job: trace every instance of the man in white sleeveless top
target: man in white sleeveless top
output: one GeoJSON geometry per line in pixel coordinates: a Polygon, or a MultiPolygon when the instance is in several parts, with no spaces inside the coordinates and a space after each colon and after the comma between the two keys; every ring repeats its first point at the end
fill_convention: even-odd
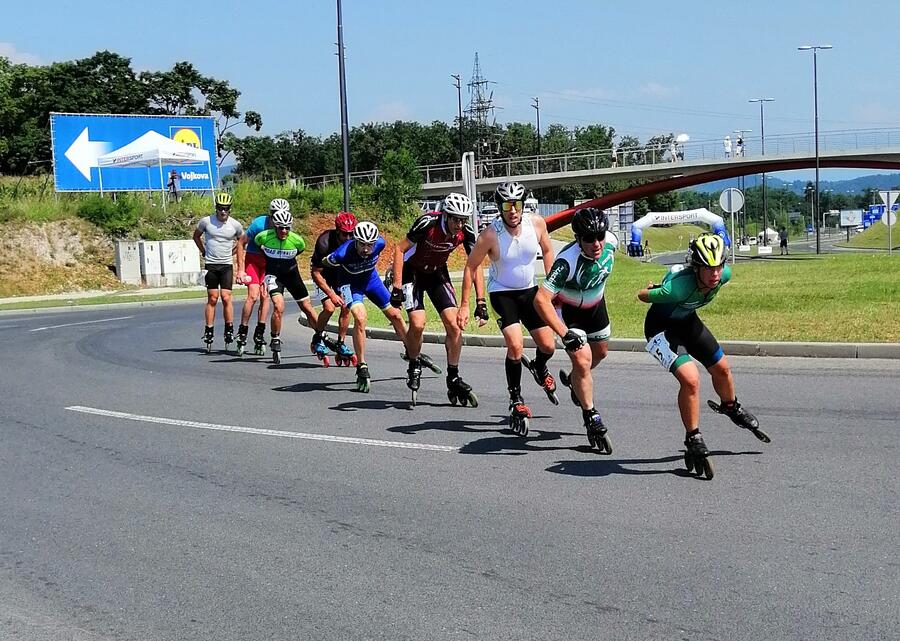
{"type": "MultiPolygon", "coordinates": [[[[546,273],[550,272],[554,259],[553,249],[545,221],[540,216],[524,212],[525,187],[518,182],[504,182],[497,187],[494,197],[501,215],[480,233],[466,265],[457,321],[462,330],[469,321],[469,296],[475,273],[487,256],[491,261],[487,289],[507,347],[505,367],[510,398],[509,413],[509,426],[517,434],[526,436],[531,412],[524,402],[521,392],[522,365],[526,366],[553,403],[558,404],[555,381],[546,366],[555,349],[555,335],[535,310],[534,299],[537,291],[534,263],[540,252],[546,273]],[[523,335],[520,323],[525,325],[537,345],[535,360],[530,362],[523,354],[523,335]]],[[[477,282],[475,315],[481,326],[487,322],[488,316],[484,293],[477,282]]]]}

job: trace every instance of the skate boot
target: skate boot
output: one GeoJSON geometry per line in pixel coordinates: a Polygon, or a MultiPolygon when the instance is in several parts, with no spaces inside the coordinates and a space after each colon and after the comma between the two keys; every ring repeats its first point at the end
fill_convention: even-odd
{"type": "Polygon", "coordinates": [[[458,404],[464,407],[470,405],[474,408],[478,406],[478,401],[477,397],[472,390],[472,387],[461,379],[458,374],[452,375],[448,373],[446,381],[448,398],[453,406],[458,404]]]}
{"type": "Polygon", "coordinates": [[[253,337],[254,343],[254,354],[258,356],[265,356],[266,351],[265,334],[265,324],[257,324],[253,337]]]}
{"type": "MultiPolygon", "coordinates": [[[[418,358],[421,365],[429,369],[434,373],[439,375],[443,373],[443,371],[430,357],[421,352],[418,358]]],[[[408,354],[405,350],[401,357],[404,361],[409,362],[409,358],[408,354]]]]}
{"type": "Polygon", "coordinates": [[[755,417],[741,406],[736,399],[730,406],[724,403],[718,404],[711,400],[707,401],[709,406],[715,412],[726,415],[735,424],[743,429],[747,429],[762,442],[770,443],[771,439],[766,433],[759,429],[759,422],[755,417]]]}
{"type": "Polygon", "coordinates": [[[356,376],[357,375],[356,383],[358,392],[367,393],[370,391],[370,374],[366,362],[360,362],[357,366],[356,376]]]}
{"type": "Polygon", "coordinates": [[[420,385],[422,370],[422,368],[419,357],[414,359],[410,359],[407,374],[407,379],[406,383],[411,392],[411,401],[413,406],[416,406],[417,395],[420,385]]]}
{"type": "Polygon", "coordinates": [[[270,339],[270,346],[272,354],[272,359],[274,364],[281,364],[281,354],[282,342],[279,335],[271,334],[270,339]]]}
{"type": "Polygon", "coordinates": [[[325,367],[330,367],[329,357],[328,359],[329,351],[323,339],[323,335],[317,332],[313,336],[310,346],[312,352],[323,365],[325,367]]]}
{"type": "Polygon", "coordinates": [[[560,369],[559,374],[559,378],[561,383],[566,387],[570,389],[570,396],[573,404],[580,408],[581,408],[581,404],[577,397],[576,393],[572,387],[572,383],[570,375],[564,370],[560,369]]]}
{"type": "Polygon", "coordinates": [[[213,343],[214,333],[214,328],[207,326],[204,331],[204,334],[202,338],[204,344],[204,348],[207,353],[211,353],[211,347],[213,343]]]}
{"type": "Polygon", "coordinates": [[[599,414],[594,408],[583,412],[584,416],[584,423],[589,443],[592,447],[596,446],[600,453],[612,454],[612,450],[611,443],[607,435],[607,430],[599,414]]]}
{"type": "Polygon", "coordinates": [[[519,389],[510,390],[509,417],[509,428],[516,434],[520,436],[527,436],[529,429],[529,420],[532,416],[532,412],[525,404],[519,389]]]}
{"type": "Polygon", "coordinates": [[[709,451],[704,442],[699,430],[698,430],[686,436],[684,443],[685,447],[684,459],[686,468],[689,472],[695,470],[697,475],[701,477],[705,475],[709,481],[713,478],[715,471],[712,459],[709,456],[709,451]]]}
{"type": "Polygon", "coordinates": [[[229,323],[225,323],[224,336],[225,348],[226,352],[230,350],[231,346],[234,342],[234,333],[233,324],[229,323]]]}
{"type": "Polygon", "coordinates": [[[248,329],[249,329],[247,325],[239,325],[236,344],[236,352],[238,356],[243,356],[247,342],[248,336],[248,329]]]}
{"type": "Polygon", "coordinates": [[[357,366],[357,359],[352,350],[345,344],[343,340],[332,340],[328,335],[323,335],[323,341],[328,348],[335,354],[335,360],[338,366],[357,366]]]}
{"type": "Polygon", "coordinates": [[[559,405],[559,400],[556,391],[557,387],[554,379],[548,370],[545,365],[542,371],[538,371],[534,363],[528,359],[524,354],[521,358],[521,362],[524,367],[530,371],[535,381],[544,391],[550,401],[555,405],[559,405]]]}

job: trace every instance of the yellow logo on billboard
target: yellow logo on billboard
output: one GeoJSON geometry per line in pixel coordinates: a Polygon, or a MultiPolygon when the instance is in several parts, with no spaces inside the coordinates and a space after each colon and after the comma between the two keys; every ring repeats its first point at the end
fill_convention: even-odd
{"type": "Polygon", "coordinates": [[[178,142],[189,145],[196,148],[200,148],[201,147],[199,136],[195,130],[188,128],[182,128],[175,132],[173,139],[178,142]]]}

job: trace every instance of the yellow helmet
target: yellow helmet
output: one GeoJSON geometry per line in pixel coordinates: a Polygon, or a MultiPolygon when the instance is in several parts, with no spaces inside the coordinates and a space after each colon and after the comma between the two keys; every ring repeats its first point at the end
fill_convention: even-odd
{"type": "Polygon", "coordinates": [[[233,199],[230,193],[223,192],[219,192],[215,198],[215,202],[216,208],[221,209],[230,209],[233,203],[233,199]]]}
{"type": "Polygon", "coordinates": [[[696,266],[717,267],[722,265],[727,260],[725,243],[720,235],[713,233],[702,233],[690,244],[690,259],[692,264],[696,266]]]}

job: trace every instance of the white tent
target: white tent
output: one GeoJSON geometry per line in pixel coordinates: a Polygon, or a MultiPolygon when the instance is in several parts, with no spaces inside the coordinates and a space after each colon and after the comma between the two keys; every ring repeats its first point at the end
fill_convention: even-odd
{"type": "MultiPolygon", "coordinates": [[[[102,180],[102,169],[120,167],[148,167],[148,188],[150,183],[150,168],[156,166],[159,171],[162,191],[165,192],[166,185],[162,169],[162,165],[190,165],[202,162],[207,163],[211,192],[214,192],[210,156],[208,150],[178,142],[155,131],[149,131],[123,147],[101,156],[97,160],[101,195],[103,191],[102,180]]],[[[163,203],[165,208],[165,197],[163,203]]]]}

